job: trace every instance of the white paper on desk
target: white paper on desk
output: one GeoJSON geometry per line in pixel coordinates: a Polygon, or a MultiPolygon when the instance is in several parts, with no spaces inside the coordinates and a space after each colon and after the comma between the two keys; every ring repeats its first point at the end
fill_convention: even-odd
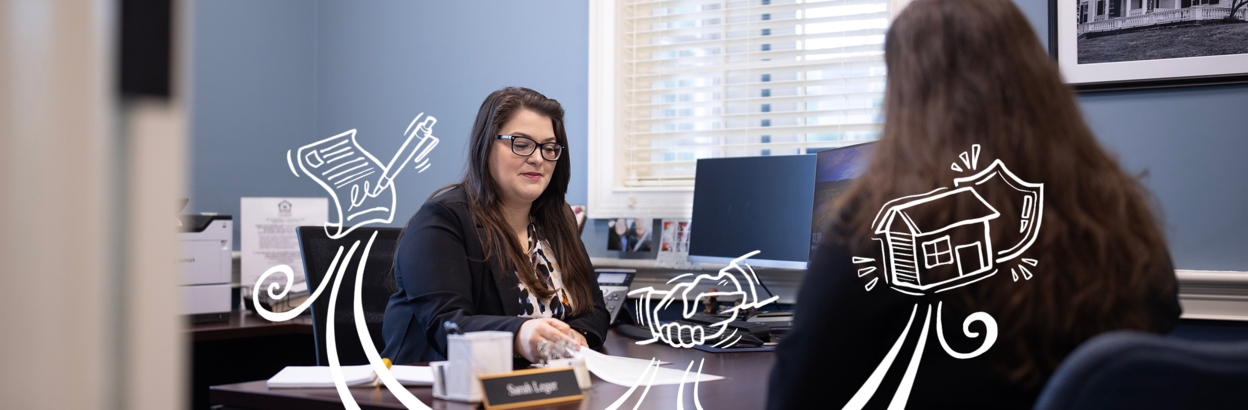
{"type": "Polygon", "coordinates": [[[392,365],[389,370],[396,380],[405,386],[432,386],[434,382],[432,369],[427,366],[418,366],[392,365]]]}
{"type": "MultiPolygon", "coordinates": [[[[639,378],[645,373],[650,366],[652,360],[647,360],[606,355],[590,349],[582,349],[577,352],[585,359],[588,370],[605,381],[622,386],[630,387],[638,383],[639,378]]],[[[646,379],[640,383],[644,384],[656,385],[675,384],[686,383],[711,381],[723,379],[723,377],[703,373],[699,375],[696,371],[697,365],[686,375],[685,369],[665,368],[655,366],[650,372],[657,372],[651,380],[651,374],[646,374],[646,379]]]]}
{"type": "MultiPolygon", "coordinates": [[[[260,276],[269,268],[283,264],[290,266],[294,275],[292,294],[303,288],[306,293],[305,275],[295,228],[301,226],[323,226],[328,218],[328,198],[301,198],[279,197],[251,198],[241,198],[240,241],[241,258],[240,269],[241,283],[245,295],[249,295],[260,276]]],[[[285,283],[285,275],[271,275],[261,287],[263,293],[271,283],[285,283]]]]}
{"type": "MultiPolygon", "coordinates": [[[[267,381],[267,388],[311,388],[334,387],[334,382],[330,367],[326,366],[288,366],[267,381]]],[[[364,386],[372,383],[376,378],[371,365],[359,365],[357,366],[342,366],[341,368],[345,383],[349,386],[364,386]]]]}

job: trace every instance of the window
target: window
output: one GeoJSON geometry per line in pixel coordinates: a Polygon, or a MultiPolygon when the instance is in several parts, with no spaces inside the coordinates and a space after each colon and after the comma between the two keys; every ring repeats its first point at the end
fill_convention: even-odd
{"type": "Polygon", "coordinates": [[[953,263],[953,259],[948,235],[935,240],[922,243],[923,248],[925,265],[929,269],[934,267],[953,263]]]}
{"type": "Polygon", "coordinates": [[[590,216],[595,217],[689,217],[696,160],[705,158],[804,154],[878,138],[885,81],[883,41],[893,11],[901,8],[905,0],[623,0],[591,2],[590,123],[590,216]]]}

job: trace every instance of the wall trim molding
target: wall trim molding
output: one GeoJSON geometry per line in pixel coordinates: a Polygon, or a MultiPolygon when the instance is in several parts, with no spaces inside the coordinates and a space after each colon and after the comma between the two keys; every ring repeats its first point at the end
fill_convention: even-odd
{"type": "MultiPolygon", "coordinates": [[[[1248,271],[1179,270],[1174,271],[1178,280],[1180,302],[1183,308],[1182,319],[1248,321],[1248,271]]],[[[668,290],[673,286],[666,281],[684,273],[712,273],[726,266],[721,264],[695,264],[682,268],[676,268],[656,266],[654,259],[620,259],[595,257],[590,260],[595,267],[617,267],[637,269],[633,289],[651,286],[658,290],[668,290]]],[[[755,268],[756,273],[772,292],[780,296],[778,303],[793,304],[805,271],[793,270],[755,268]]]]}
{"type": "Polygon", "coordinates": [[[1248,272],[1236,271],[1180,270],[1175,270],[1179,285],[1179,297],[1184,310],[1182,318],[1187,319],[1248,321],[1248,272]]]}

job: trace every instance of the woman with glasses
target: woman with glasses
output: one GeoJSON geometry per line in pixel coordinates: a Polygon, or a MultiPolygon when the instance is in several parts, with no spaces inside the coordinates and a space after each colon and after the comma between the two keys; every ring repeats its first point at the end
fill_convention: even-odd
{"type": "Polygon", "coordinates": [[[567,140],[560,103],[530,89],[509,87],[490,93],[481,106],[472,129],[468,168],[463,180],[436,191],[406,225],[395,254],[394,277],[399,289],[389,300],[383,324],[384,356],[396,363],[428,362],[446,359],[448,323],[464,332],[492,330],[513,332],[516,356],[535,363],[557,345],[600,347],[607,333],[608,317],[601,292],[593,283],[590,260],[579,238],[576,221],[564,197],[570,178],[570,163],[566,150],[567,140]]]}

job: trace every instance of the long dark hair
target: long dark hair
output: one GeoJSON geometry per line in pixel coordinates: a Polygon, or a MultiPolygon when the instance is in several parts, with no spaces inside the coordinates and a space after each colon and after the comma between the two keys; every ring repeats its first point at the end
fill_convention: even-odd
{"type": "MultiPolygon", "coordinates": [[[[888,201],[949,186],[954,178],[969,176],[951,169],[959,154],[979,143],[983,159],[998,159],[1023,181],[1045,184],[1042,227],[1027,254],[1040,261],[1033,277],[1002,290],[985,282],[946,293],[951,303],[963,309],[996,311],[1002,345],[992,350],[994,366],[1023,387],[1043,383],[1066,355],[1086,339],[1107,330],[1125,328],[1153,330],[1147,296],[1173,292],[1174,280],[1163,235],[1149,205],[1147,192],[1097,142],[1082,117],[1070,88],[1063,83],[1058,67],[1044,51],[1021,12],[1008,0],[915,0],[897,18],[886,35],[885,58],[888,70],[883,131],[868,169],[833,207],[839,210],[834,219],[839,238],[869,238],[876,211],[888,201]]],[[[978,204],[963,195],[948,206],[910,217],[936,227],[973,217],[978,204]]],[[[976,191],[999,211],[1001,221],[1018,220],[1022,196],[1001,189],[976,191]]],[[[856,255],[877,255],[880,250],[870,240],[848,243],[856,255]]]]}
{"type": "MultiPolygon", "coordinates": [[[[489,167],[489,160],[496,136],[504,125],[519,111],[526,109],[550,118],[558,145],[569,147],[563,120],[564,112],[559,102],[529,88],[507,87],[491,93],[481,105],[470,135],[468,167],[462,181],[437,191],[431,197],[453,187],[460,187],[466,191],[473,216],[483,227],[484,235],[481,239],[486,260],[501,258],[504,276],[514,270],[529,292],[540,299],[551,297],[555,292],[552,286],[539,278],[517,238],[511,232],[501,212],[501,198],[489,167]]],[[[591,264],[583,252],[574,215],[564,198],[570,179],[570,152],[565,148],[557,162],[549,184],[532,205],[531,214],[540,236],[554,247],[554,256],[566,293],[572,302],[571,314],[578,315],[592,310],[594,306],[591,284],[591,264]]]]}

